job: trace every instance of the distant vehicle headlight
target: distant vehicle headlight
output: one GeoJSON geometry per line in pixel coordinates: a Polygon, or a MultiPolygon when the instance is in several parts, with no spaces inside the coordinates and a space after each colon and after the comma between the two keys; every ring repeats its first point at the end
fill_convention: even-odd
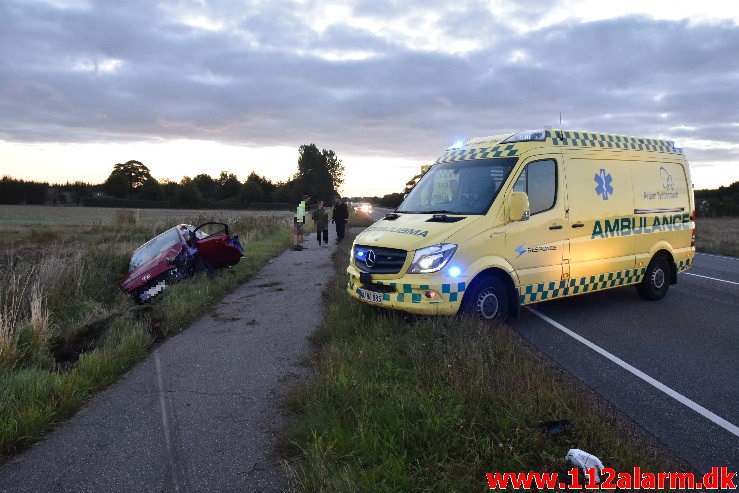
{"type": "Polygon", "coordinates": [[[452,257],[457,248],[457,244],[439,244],[420,249],[415,251],[413,260],[408,270],[408,273],[430,273],[435,272],[443,268],[452,257]]]}

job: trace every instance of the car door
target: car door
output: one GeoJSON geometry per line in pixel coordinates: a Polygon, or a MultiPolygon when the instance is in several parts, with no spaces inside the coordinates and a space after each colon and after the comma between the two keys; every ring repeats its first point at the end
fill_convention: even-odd
{"type": "Polygon", "coordinates": [[[506,254],[519,279],[520,302],[526,303],[548,299],[564,294],[566,283],[562,279],[562,259],[567,246],[566,239],[565,201],[563,195],[558,160],[551,156],[543,156],[530,159],[514,180],[513,191],[526,192],[529,198],[530,215],[528,220],[511,222],[506,227],[506,254]]]}
{"type": "Polygon", "coordinates": [[[243,249],[239,243],[238,238],[229,234],[227,226],[221,223],[207,223],[196,227],[194,234],[195,238],[194,245],[197,249],[202,260],[211,268],[220,268],[234,265],[239,262],[243,254],[243,249]]]}

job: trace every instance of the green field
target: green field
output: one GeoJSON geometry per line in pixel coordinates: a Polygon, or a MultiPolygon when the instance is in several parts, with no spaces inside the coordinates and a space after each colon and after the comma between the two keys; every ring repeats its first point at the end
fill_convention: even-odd
{"type": "Polygon", "coordinates": [[[697,227],[696,246],[698,252],[739,257],[739,218],[697,218],[696,223],[697,227]]]}
{"type": "Polygon", "coordinates": [[[22,232],[38,226],[77,228],[81,227],[114,225],[119,222],[122,216],[135,219],[140,223],[149,224],[175,225],[181,223],[187,218],[196,218],[210,216],[221,218],[235,218],[245,214],[252,216],[279,216],[290,217],[291,212],[273,211],[217,211],[178,209],[130,209],[87,207],[56,207],[32,205],[0,205],[0,232],[22,232]]]}

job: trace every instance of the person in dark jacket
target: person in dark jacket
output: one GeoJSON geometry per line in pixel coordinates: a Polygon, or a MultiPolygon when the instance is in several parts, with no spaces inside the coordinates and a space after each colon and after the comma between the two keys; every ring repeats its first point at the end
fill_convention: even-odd
{"type": "Polygon", "coordinates": [[[346,223],[348,220],[348,208],[347,206],[340,197],[336,197],[335,204],[333,208],[332,221],[336,226],[336,231],[337,237],[336,242],[338,243],[343,240],[345,232],[346,223]]]}
{"type": "Polygon", "coordinates": [[[328,215],[324,208],[324,202],[319,200],[316,209],[313,211],[312,216],[316,230],[318,243],[321,247],[322,241],[324,245],[328,246],[328,215]]]}

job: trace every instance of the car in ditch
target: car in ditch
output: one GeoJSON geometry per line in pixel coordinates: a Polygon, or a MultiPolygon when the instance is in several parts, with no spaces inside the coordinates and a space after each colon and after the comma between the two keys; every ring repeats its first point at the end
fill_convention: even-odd
{"type": "Polygon", "coordinates": [[[199,271],[209,271],[229,267],[236,265],[245,254],[237,235],[230,235],[227,223],[208,222],[196,227],[186,224],[180,224],[163,232],[135,250],[130,260],[128,274],[121,283],[121,288],[132,297],[135,302],[143,303],[160,293],[168,286],[190,277],[199,271]]]}

